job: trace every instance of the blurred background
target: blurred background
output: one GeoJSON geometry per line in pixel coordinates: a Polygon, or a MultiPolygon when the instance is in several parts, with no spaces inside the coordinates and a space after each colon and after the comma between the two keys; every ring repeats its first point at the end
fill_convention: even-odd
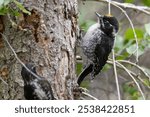
{"type": "MultiPolygon", "coordinates": [[[[139,60],[136,67],[130,64],[126,63],[121,63],[129,70],[134,73],[133,75],[135,79],[139,84],[141,89],[144,94],[146,99],[150,99],[150,80],[148,76],[150,76],[150,15],[147,14],[138,10],[128,8],[124,8],[122,7],[126,12],[129,17],[133,23],[138,40],[139,48],[139,57],[138,55],[139,60]],[[145,73],[142,72],[137,66],[139,66],[145,73]]],[[[127,61],[135,64],[135,53],[133,53],[136,48],[136,42],[134,36],[134,34],[129,21],[123,12],[119,9],[118,8],[111,5],[111,14],[117,18],[120,24],[120,28],[118,33],[114,47],[115,52],[116,60],[125,60],[127,61]]],[[[99,75],[97,75],[93,81],[90,81],[88,76],[86,79],[82,84],[82,88],[83,87],[88,89],[90,94],[97,98],[101,100],[108,99],[118,99],[117,92],[116,83],[114,75],[113,68],[112,64],[106,64],[105,66],[99,75]]],[[[107,14],[108,14],[108,4],[107,2],[103,2],[85,1],[78,0],[79,4],[79,23],[80,27],[83,31],[83,37],[90,25],[92,25],[97,22],[97,18],[95,14],[95,11],[102,15],[107,14]]],[[[117,66],[117,71],[120,89],[121,95],[121,99],[132,99],[137,100],[142,99],[142,97],[137,85],[134,81],[125,70],[118,67],[117,66]]],[[[144,6],[149,8],[149,14],[150,12],[150,0],[115,0],[116,2],[130,4],[134,4],[138,6],[144,6]]],[[[78,46],[77,49],[77,55],[82,57],[82,60],[77,60],[77,74],[79,74],[82,70],[84,66],[84,61],[86,61],[86,59],[83,55],[80,46],[78,46]]],[[[112,59],[112,54],[108,57],[112,59]]],[[[86,96],[85,99],[89,99],[86,96]]]]}

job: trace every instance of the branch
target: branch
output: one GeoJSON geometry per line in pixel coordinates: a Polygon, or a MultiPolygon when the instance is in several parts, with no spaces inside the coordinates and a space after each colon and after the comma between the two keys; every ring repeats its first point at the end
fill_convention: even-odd
{"type": "Polygon", "coordinates": [[[95,100],[99,100],[98,99],[88,93],[84,92],[81,93],[95,100]]]}
{"type": "Polygon", "coordinates": [[[136,43],[136,48],[134,52],[133,53],[137,52],[136,53],[136,62],[138,62],[138,47],[139,49],[138,45],[138,41],[137,37],[134,26],[131,20],[125,10],[124,10],[120,7],[115,4],[112,4],[121,10],[127,18],[130,24],[133,31],[134,36],[136,43]]]}
{"type": "MultiPolygon", "coordinates": [[[[132,71],[128,69],[129,72],[135,77],[139,79],[139,81],[141,81],[144,85],[145,83],[145,81],[138,75],[132,71]]],[[[108,64],[113,65],[112,59],[111,61],[107,61],[108,64]]],[[[122,68],[122,67],[117,64],[117,66],[116,64],[117,68],[125,70],[122,68]]],[[[150,86],[148,86],[146,87],[150,89],[150,86]]],[[[126,69],[127,69],[127,68],[126,67],[126,69]]]]}
{"type": "Polygon", "coordinates": [[[122,67],[128,74],[133,80],[137,86],[144,100],[145,100],[145,97],[143,92],[139,84],[135,79],[133,76],[125,66],[120,63],[116,61],[116,63],[122,67]]]}
{"type": "Polygon", "coordinates": [[[141,67],[136,64],[126,60],[116,60],[119,62],[126,63],[131,65],[139,69],[149,80],[150,82],[150,77],[146,71],[141,67]]]}
{"type": "MultiPolygon", "coordinates": [[[[133,4],[129,3],[120,3],[115,1],[111,1],[111,4],[114,5],[114,4],[118,6],[126,9],[127,8],[139,11],[145,13],[145,14],[150,15],[150,8],[145,6],[137,6],[133,4]]],[[[110,1],[108,0],[83,0],[86,1],[91,1],[102,2],[107,3],[110,1]]]]}
{"type": "Polygon", "coordinates": [[[117,92],[118,96],[118,100],[122,99],[121,98],[119,85],[117,72],[116,67],[116,62],[114,52],[114,48],[112,51],[113,65],[114,73],[116,82],[117,92]]]}
{"type": "MultiPolygon", "coordinates": [[[[133,80],[137,86],[144,100],[145,100],[145,97],[143,92],[139,84],[135,79],[133,75],[133,71],[132,73],[129,72],[132,72],[125,67],[125,66],[120,63],[116,61],[117,64],[124,69],[133,80]]],[[[110,60],[109,63],[112,63],[110,60]]]]}
{"type": "Polygon", "coordinates": [[[1,76],[0,79],[5,85],[8,85],[3,79],[1,76]]]}

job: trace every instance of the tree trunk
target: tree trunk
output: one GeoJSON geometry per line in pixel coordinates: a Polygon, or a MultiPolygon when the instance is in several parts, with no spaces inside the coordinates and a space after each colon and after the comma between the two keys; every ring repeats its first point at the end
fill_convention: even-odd
{"type": "MultiPolygon", "coordinates": [[[[31,12],[31,15],[23,14],[17,18],[11,17],[11,19],[7,17],[2,17],[0,22],[3,27],[3,30],[0,30],[7,38],[9,42],[15,51],[17,55],[24,63],[31,62],[36,64],[38,69],[38,74],[46,78],[50,81],[56,99],[74,99],[73,94],[73,86],[76,81],[75,68],[75,46],[77,27],[77,0],[24,0],[24,4],[27,9],[31,12]],[[10,19],[17,23],[17,28],[13,27],[10,19]]],[[[1,77],[0,84],[0,99],[24,99],[23,92],[23,83],[21,75],[21,65],[12,52],[7,43],[0,37],[0,79],[1,77]],[[8,83],[6,84],[2,81],[3,80],[8,83]]]]}

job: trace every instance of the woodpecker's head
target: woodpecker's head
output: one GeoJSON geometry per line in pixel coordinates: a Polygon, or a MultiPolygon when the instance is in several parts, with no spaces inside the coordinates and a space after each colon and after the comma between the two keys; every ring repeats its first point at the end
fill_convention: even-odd
{"type": "Polygon", "coordinates": [[[119,29],[119,24],[116,18],[110,15],[101,15],[96,12],[97,17],[99,18],[100,28],[102,31],[108,35],[116,36],[114,35],[117,33],[119,29]]]}
{"type": "Polygon", "coordinates": [[[24,81],[25,84],[26,82],[26,84],[31,81],[35,79],[35,76],[34,77],[32,73],[31,75],[31,71],[35,74],[36,74],[36,69],[34,64],[30,63],[26,64],[25,64],[28,69],[28,70],[24,67],[22,67],[21,74],[24,81]],[[30,73],[29,71],[30,69],[30,73]]]}

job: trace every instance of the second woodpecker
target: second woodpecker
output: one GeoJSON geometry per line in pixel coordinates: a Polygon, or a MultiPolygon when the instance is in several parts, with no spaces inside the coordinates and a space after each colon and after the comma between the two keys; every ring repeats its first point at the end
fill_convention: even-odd
{"type": "Polygon", "coordinates": [[[86,66],[86,67],[81,73],[78,78],[78,79],[77,83],[80,85],[86,76],[90,73],[91,73],[91,79],[92,79],[101,71],[103,67],[106,63],[108,59],[108,57],[113,47],[116,34],[117,34],[119,28],[119,24],[116,18],[110,15],[101,15],[96,12],[96,14],[98,18],[98,23],[94,24],[90,27],[85,35],[82,40],[82,46],[83,52],[87,58],[90,63],[86,66]]]}

